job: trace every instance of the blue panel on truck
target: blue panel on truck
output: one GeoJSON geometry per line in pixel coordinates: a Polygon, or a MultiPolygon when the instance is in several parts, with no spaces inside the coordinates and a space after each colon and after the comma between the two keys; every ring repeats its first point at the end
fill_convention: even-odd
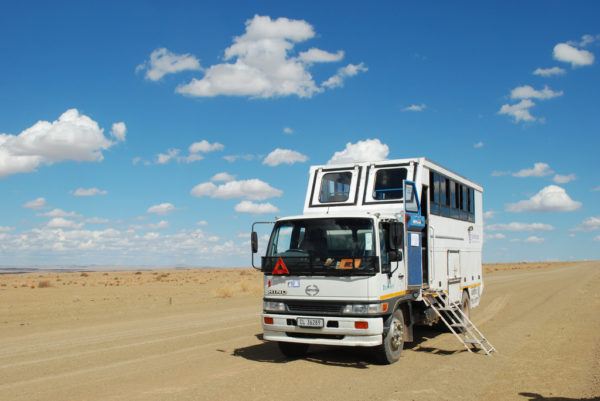
{"type": "Polygon", "coordinates": [[[422,260],[421,233],[408,231],[408,241],[407,245],[408,251],[407,259],[408,267],[408,286],[422,286],[422,260]]]}

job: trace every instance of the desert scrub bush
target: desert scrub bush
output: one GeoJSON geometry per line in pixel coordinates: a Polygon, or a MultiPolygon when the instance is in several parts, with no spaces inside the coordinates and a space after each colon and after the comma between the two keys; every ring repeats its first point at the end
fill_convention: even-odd
{"type": "Polygon", "coordinates": [[[83,272],[79,275],[82,277],[87,277],[90,275],[86,272],[83,272]]]}
{"type": "Polygon", "coordinates": [[[48,288],[52,286],[51,282],[48,280],[41,280],[40,282],[39,280],[37,287],[40,288],[48,288]]]}
{"type": "Polygon", "coordinates": [[[156,276],[155,279],[157,281],[162,281],[162,280],[167,278],[169,277],[169,273],[163,273],[161,274],[156,276]]]}
{"type": "Polygon", "coordinates": [[[219,298],[230,298],[233,296],[234,292],[232,288],[228,286],[223,286],[225,287],[221,287],[216,290],[216,296],[219,298]]]}

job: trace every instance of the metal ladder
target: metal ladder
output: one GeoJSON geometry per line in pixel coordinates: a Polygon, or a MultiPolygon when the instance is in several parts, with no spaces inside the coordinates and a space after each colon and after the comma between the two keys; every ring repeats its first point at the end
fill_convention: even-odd
{"type": "Polygon", "coordinates": [[[442,291],[429,291],[423,294],[423,300],[425,304],[433,309],[438,316],[454,335],[465,347],[471,353],[476,348],[483,350],[487,356],[496,351],[497,352],[495,348],[483,335],[470,319],[465,315],[461,309],[460,302],[450,303],[446,294],[442,291]]]}

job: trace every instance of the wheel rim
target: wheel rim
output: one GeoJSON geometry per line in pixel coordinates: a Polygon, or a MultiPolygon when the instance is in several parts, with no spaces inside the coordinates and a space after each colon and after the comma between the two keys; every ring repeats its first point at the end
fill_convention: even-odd
{"type": "Polygon", "coordinates": [[[398,320],[394,319],[394,320],[391,327],[392,333],[391,331],[390,345],[393,351],[397,351],[401,348],[402,344],[403,331],[402,324],[398,320]]]}

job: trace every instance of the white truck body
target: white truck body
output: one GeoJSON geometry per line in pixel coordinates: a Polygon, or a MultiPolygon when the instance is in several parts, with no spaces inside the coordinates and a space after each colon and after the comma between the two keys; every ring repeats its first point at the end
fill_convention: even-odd
{"type": "Polygon", "coordinates": [[[303,214],[278,219],[261,263],[264,274],[264,309],[262,320],[265,340],[289,343],[364,346],[379,346],[384,341],[391,314],[397,309],[402,309],[406,325],[402,335],[405,341],[411,341],[413,324],[432,323],[432,317],[422,301],[423,291],[444,291],[451,301],[459,302],[467,296],[470,308],[478,305],[483,289],[481,254],[483,237],[482,188],[477,184],[425,158],[413,158],[330,166],[311,166],[303,214]],[[286,269],[277,270],[276,263],[282,263],[286,269]]]}

